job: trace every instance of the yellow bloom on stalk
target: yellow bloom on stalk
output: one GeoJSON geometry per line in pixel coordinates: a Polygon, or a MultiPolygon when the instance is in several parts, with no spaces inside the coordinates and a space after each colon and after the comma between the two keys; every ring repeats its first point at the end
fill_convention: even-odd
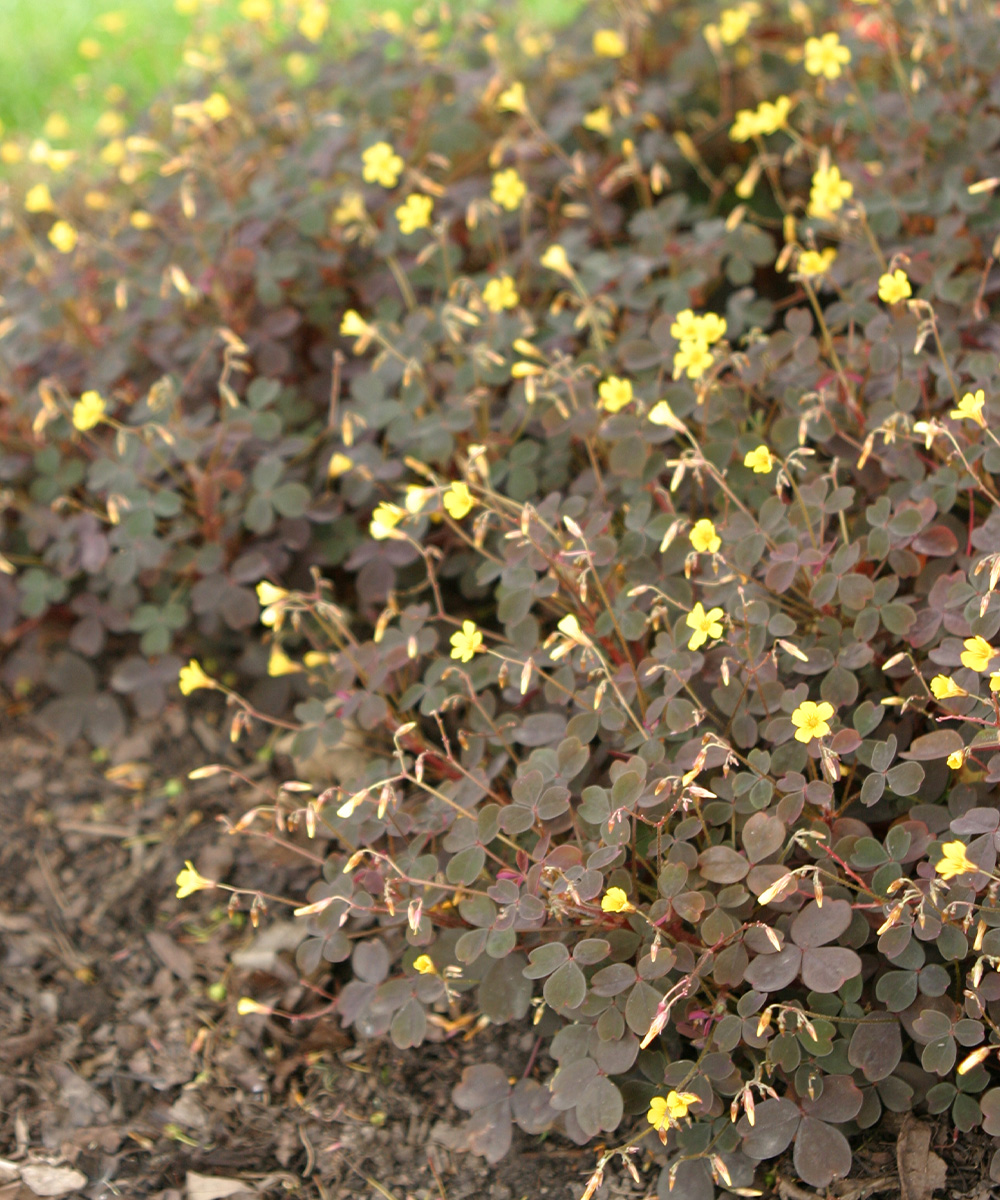
{"type": "Polygon", "coordinates": [[[693,631],[687,647],[691,650],[696,650],[710,639],[717,639],[723,635],[723,626],[720,620],[724,614],[722,609],[718,607],[713,607],[706,612],[701,602],[697,602],[685,619],[685,624],[693,631]]]}
{"type": "Polygon", "coordinates": [[[684,341],[675,354],[673,362],[673,378],[678,378],[683,372],[691,379],[700,379],[714,362],[714,357],[711,351],[703,341],[684,341]]]}
{"type": "Polygon", "coordinates": [[[977,672],[983,672],[987,670],[990,662],[997,653],[983,637],[978,635],[972,638],[964,640],[963,644],[965,648],[960,657],[961,664],[977,672]]]}
{"type": "Polygon", "coordinates": [[[965,845],[959,839],[942,845],[943,858],[935,865],[935,871],[947,880],[959,875],[978,872],[980,868],[967,857],[965,845]]]}
{"type": "Polygon", "coordinates": [[[319,43],[329,23],[330,15],[326,4],[313,2],[305,10],[298,23],[297,29],[308,40],[314,43],[319,43]]]}
{"type": "Polygon", "coordinates": [[[276,586],[267,581],[260,581],[256,588],[256,594],[259,602],[262,607],[267,607],[274,604],[288,596],[289,592],[285,589],[276,586]]]}
{"type": "Polygon", "coordinates": [[[363,197],[360,192],[353,190],[347,190],[342,195],[340,201],[333,214],[333,222],[337,225],[347,225],[361,222],[364,218],[366,211],[363,197]]]}
{"type": "Polygon", "coordinates": [[[368,332],[369,326],[360,316],[356,310],[350,309],[344,313],[340,327],[341,336],[352,337],[362,337],[368,332]]]}
{"type": "Polygon", "coordinates": [[[24,156],[24,151],[22,146],[15,142],[11,141],[4,141],[0,146],[0,161],[6,164],[11,165],[21,162],[24,156]]]}
{"type": "Polygon", "coordinates": [[[995,672],[991,674],[989,681],[989,687],[991,692],[1000,692],[1000,672],[995,672]]]}
{"type": "Polygon", "coordinates": [[[290,659],[286,653],[277,645],[272,645],[269,657],[267,672],[270,677],[279,677],[303,671],[302,666],[290,659]]]}
{"type": "Polygon", "coordinates": [[[819,38],[811,37],[805,42],[805,69],[811,75],[824,77],[830,81],[840,77],[843,67],[851,62],[851,51],[840,42],[839,36],[834,32],[829,32],[819,38]]]}
{"type": "Polygon", "coordinates": [[[708,518],[698,520],[692,528],[689,535],[690,541],[695,550],[701,553],[715,553],[721,548],[721,539],[717,533],[713,522],[708,518]]]}
{"type": "Polygon", "coordinates": [[[700,1103],[700,1098],[692,1093],[681,1093],[671,1090],[666,1097],[654,1097],[651,1101],[647,1116],[648,1123],[658,1131],[665,1130],[672,1124],[687,1116],[689,1108],[692,1104],[700,1103]]]}
{"type": "Polygon", "coordinates": [[[484,639],[474,622],[467,620],[463,622],[462,629],[451,635],[450,642],[452,647],[451,657],[466,663],[472,660],[475,654],[482,650],[484,639]]]}
{"type": "Polygon", "coordinates": [[[618,58],[623,57],[627,49],[625,40],[618,31],[610,29],[601,29],[594,32],[592,41],[593,53],[599,57],[610,58],[618,58]]]}
{"type": "Polygon", "coordinates": [[[195,690],[215,688],[215,683],[204,671],[196,659],[191,659],[188,664],[180,669],[178,680],[179,688],[182,694],[186,696],[195,690]]]}
{"type": "Polygon", "coordinates": [[[671,335],[682,343],[696,341],[708,346],[720,340],[726,334],[727,324],[725,318],[711,312],[698,316],[690,309],[685,309],[677,314],[670,328],[671,335]]]}
{"type": "Polygon", "coordinates": [[[514,281],[511,276],[505,274],[489,280],[483,288],[482,297],[487,308],[494,313],[499,313],[507,309],[511,309],[517,306],[520,300],[514,281]]]}
{"type": "Polygon", "coordinates": [[[966,754],[965,750],[959,750],[948,755],[946,762],[948,767],[954,770],[960,770],[964,764],[966,754]]]}
{"type": "Polygon", "coordinates": [[[540,261],[541,265],[570,279],[574,273],[563,246],[554,243],[542,255],[540,261]]]}
{"type": "Polygon", "coordinates": [[[183,868],[178,874],[175,881],[177,889],[176,898],[183,899],[200,890],[210,889],[216,887],[217,883],[200,875],[193,865],[190,860],[186,860],[183,868]]]}
{"type": "Polygon", "coordinates": [[[267,22],[273,18],[273,5],[272,0],[241,0],[238,11],[243,18],[250,21],[267,22]]]}
{"type": "Polygon", "coordinates": [[[831,732],[828,722],[833,716],[835,711],[832,705],[825,701],[818,704],[811,701],[805,701],[794,710],[791,716],[792,723],[796,726],[795,739],[804,743],[824,737],[831,732]]]}
{"type": "Polygon", "coordinates": [[[404,166],[403,160],[395,152],[389,143],[383,141],[374,144],[366,149],[362,154],[363,170],[362,174],[365,182],[376,183],[388,189],[395,187],[404,166]]]}
{"type": "Polygon", "coordinates": [[[136,210],[130,214],[129,222],[132,227],[138,230],[147,230],[153,227],[155,220],[151,214],[143,210],[136,210]]]}
{"type": "Polygon", "coordinates": [[[476,504],[466,483],[459,481],[452,483],[442,498],[443,505],[450,516],[456,521],[464,518],[476,504]]]}
{"type": "Polygon", "coordinates": [[[842,207],[844,201],[853,195],[853,186],[851,182],[842,178],[838,167],[834,165],[826,168],[821,167],[813,174],[807,215],[819,219],[830,219],[836,211],[842,207]]]}
{"type": "Polygon", "coordinates": [[[77,244],[79,235],[76,229],[68,222],[63,219],[55,222],[49,231],[48,238],[51,244],[62,253],[67,254],[71,253],[77,244]]]}
{"type": "Polygon", "coordinates": [[[967,696],[969,693],[958,685],[949,677],[939,673],[930,681],[930,689],[935,698],[939,700],[957,697],[967,696]]]}
{"type": "Polygon", "coordinates": [[[966,393],[960,400],[956,409],[951,410],[949,414],[951,418],[972,420],[982,428],[986,428],[986,423],[983,413],[985,402],[985,393],[983,389],[979,389],[974,393],[966,393]]]}
{"type": "Polygon", "coordinates": [[[25,196],[24,207],[27,212],[36,213],[54,211],[54,205],[48,185],[44,183],[38,183],[29,189],[25,196]]]}
{"type": "Polygon", "coordinates": [[[526,109],[525,89],[522,83],[515,81],[501,93],[496,102],[497,111],[523,113],[526,109]]]}
{"type": "Polygon", "coordinates": [[[78,54],[83,58],[89,61],[93,61],[100,57],[102,53],[102,47],[100,42],[96,38],[90,37],[85,37],[78,43],[77,50],[78,54]]]}
{"type": "Polygon", "coordinates": [[[101,137],[114,137],[122,133],[126,125],[125,117],[119,112],[112,110],[108,110],[101,114],[95,123],[94,129],[101,137]]]}
{"type": "Polygon", "coordinates": [[[124,32],[128,22],[126,13],[119,11],[109,11],[98,16],[95,20],[95,25],[104,32],[114,35],[124,32]]]}
{"type": "Polygon", "coordinates": [[[79,431],[83,432],[95,427],[101,420],[106,410],[106,402],[97,391],[89,390],[83,393],[78,401],[74,404],[72,416],[73,426],[79,431]]]}
{"type": "Polygon", "coordinates": [[[335,452],[331,457],[327,470],[327,478],[332,479],[337,478],[350,470],[354,465],[353,460],[348,456],[340,452],[335,452]]]}
{"type": "Polygon", "coordinates": [[[602,912],[611,913],[621,913],[634,912],[635,908],[630,902],[624,890],[617,887],[611,887],[606,892],[601,901],[602,912]]]}
{"type": "Polygon", "coordinates": [[[222,92],[214,92],[205,99],[202,105],[203,111],[213,122],[221,122],[232,114],[232,110],[229,100],[222,92]]]}
{"type": "Polygon", "coordinates": [[[754,473],[767,474],[773,469],[774,457],[766,445],[761,445],[747,453],[744,459],[744,466],[753,470],[754,473]]]}
{"type": "Polygon", "coordinates": [[[760,103],[755,111],[741,110],[737,112],[735,121],[730,131],[730,139],[737,142],[745,142],[756,136],[762,136],[774,133],[785,126],[791,107],[791,99],[783,94],[774,102],[765,101],[760,103]]]}
{"type": "Polygon", "coordinates": [[[402,233],[407,235],[429,226],[433,205],[432,197],[415,193],[408,196],[402,205],[394,211],[402,233]]]}
{"type": "Polygon", "coordinates": [[[798,274],[809,279],[819,278],[827,273],[836,259],[837,251],[830,246],[821,251],[807,250],[800,252],[796,266],[798,274]]]}
{"type": "Polygon", "coordinates": [[[633,389],[630,381],[616,376],[611,376],[599,384],[598,392],[602,408],[613,414],[619,411],[633,401],[633,389]]]}
{"type": "Polygon", "coordinates": [[[430,974],[437,974],[436,969],[432,960],[427,954],[420,954],[414,961],[412,965],[416,972],[423,975],[430,974]]]}
{"type": "Polygon", "coordinates": [[[603,105],[598,108],[587,113],[583,118],[582,123],[585,128],[609,138],[613,132],[610,107],[603,105]]]}
{"type": "Polygon", "coordinates": [[[725,9],[720,13],[718,25],[718,36],[724,45],[733,45],[742,39],[748,29],[753,15],[753,10],[756,6],[745,5],[735,9],[725,9]]]}
{"type": "Polygon", "coordinates": [[[884,303],[892,305],[912,296],[912,288],[905,272],[897,268],[894,272],[881,275],[878,282],[878,296],[884,303]]]}
{"type": "Polygon", "coordinates": [[[369,533],[375,540],[398,539],[405,537],[395,528],[406,514],[404,509],[387,502],[380,502],[373,513],[369,527],[369,533]]]}
{"type": "Polygon", "coordinates": [[[491,199],[507,211],[514,211],[519,208],[527,192],[527,188],[516,169],[510,168],[495,173],[492,180],[491,193],[491,199]]]}

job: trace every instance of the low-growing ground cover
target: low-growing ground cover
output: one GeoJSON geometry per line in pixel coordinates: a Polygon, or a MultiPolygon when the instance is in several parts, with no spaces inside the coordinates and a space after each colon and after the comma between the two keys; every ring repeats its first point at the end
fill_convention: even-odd
{"type": "MultiPolygon", "coordinates": [[[[38,720],[55,736],[104,746],[197,690],[218,701],[234,744],[269,721],[294,773],[230,823],[232,834],[302,837],[313,886],[279,893],[191,862],[176,877],[180,896],[222,891],[256,924],[288,904],[304,933],[294,961],[305,979],[333,989],[342,1026],[406,1049],[504,1025],[535,1029],[538,1044],[519,1078],[492,1061],[469,1066],[454,1091],[463,1145],[499,1162],[518,1130],[605,1145],[585,1192],[593,1196],[611,1162],[656,1164],[660,1191],[694,1199],[755,1188],[786,1150],[801,1181],[824,1188],[852,1170],[852,1142],[891,1113],[944,1114],[957,1130],[999,1136],[997,879],[1000,694],[997,516],[1000,445],[993,431],[998,151],[996,15],[943,4],[704,8],[648,2],[593,9],[560,38],[526,29],[509,41],[484,21],[391,23],[334,69],[304,46],[266,55],[256,32],[203,64],[198,90],[159,105],[134,137],[109,136],[98,158],[110,170],[62,187],[44,156],[8,192],[2,348],[8,513],[0,625],[19,645],[2,669],[11,689],[47,693],[38,720]],[[67,650],[50,657],[28,635],[52,617],[65,621],[67,650]]],[[[239,1000],[242,1015],[297,1020],[313,1001],[305,993],[290,1011],[266,980],[239,1000]]],[[[196,781],[230,774],[223,762],[196,770],[196,781]]]]}

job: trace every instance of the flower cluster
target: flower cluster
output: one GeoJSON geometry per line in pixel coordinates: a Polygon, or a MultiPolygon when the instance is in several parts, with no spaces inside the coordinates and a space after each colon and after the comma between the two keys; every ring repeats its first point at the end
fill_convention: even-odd
{"type": "Polygon", "coordinates": [[[689,308],[678,313],[670,329],[670,333],[680,343],[673,360],[673,378],[677,378],[682,374],[693,380],[700,379],[715,361],[711,347],[725,336],[727,325],[725,318],[711,312],[698,316],[689,308]]]}

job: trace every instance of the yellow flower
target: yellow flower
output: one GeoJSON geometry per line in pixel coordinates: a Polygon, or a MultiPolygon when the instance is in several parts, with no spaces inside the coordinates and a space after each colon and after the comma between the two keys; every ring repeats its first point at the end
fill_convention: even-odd
{"type": "Polygon", "coordinates": [[[333,222],[337,225],[346,225],[361,222],[365,216],[365,206],[363,197],[360,192],[353,190],[347,190],[342,195],[340,201],[333,214],[333,222]]]}
{"type": "Polygon", "coordinates": [[[88,208],[98,211],[104,211],[110,208],[112,204],[111,198],[102,192],[95,190],[89,190],[84,195],[84,202],[88,208]]]}
{"type": "Polygon", "coordinates": [[[881,300],[890,305],[895,304],[912,295],[912,289],[907,276],[903,270],[897,268],[894,272],[882,274],[878,282],[878,295],[881,300]]]}
{"type": "Polygon", "coordinates": [[[930,689],[933,695],[939,700],[956,697],[967,696],[968,692],[955,683],[951,678],[939,673],[930,681],[930,689]]]}
{"type": "Polygon", "coordinates": [[[809,216],[820,219],[828,219],[842,207],[844,201],[853,195],[853,185],[847,180],[842,179],[838,166],[831,166],[827,168],[820,167],[814,174],[812,180],[809,205],[806,212],[809,216]]]}
{"type": "Polygon", "coordinates": [[[848,65],[851,60],[850,50],[840,43],[838,35],[834,32],[829,32],[818,38],[812,37],[807,40],[805,46],[805,69],[811,75],[824,77],[829,80],[837,79],[842,74],[842,67],[848,65]]]}
{"type": "Polygon", "coordinates": [[[177,898],[182,899],[200,890],[210,889],[216,887],[217,883],[200,875],[193,865],[190,860],[186,860],[183,868],[178,874],[175,881],[178,890],[176,894],[177,898]]]}
{"type": "Polygon", "coordinates": [[[830,246],[821,251],[805,250],[800,252],[796,267],[798,274],[810,279],[821,277],[827,273],[837,257],[837,251],[830,246]]]}
{"type": "Polygon", "coordinates": [[[115,138],[103,147],[98,156],[103,163],[113,166],[117,166],[124,162],[126,154],[126,148],[124,142],[119,138],[115,138]]]}
{"type": "Polygon", "coordinates": [[[525,89],[522,83],[514,82],[499,95],[496,104],[497,110],[502,112],[506,111],[518,113],[523,113],[526,109],[525,89]]]}
{"type": "Polygon", "coordinates": [[[540,260],[541,265],[568,278],[572,278],[574,273],[564,249],[560,244],[554,244],[545,251],[540,260]]]}
{"type": "Polygon", "coordinates": [[[721,539],[717,533],[713,522],[708,519],[700,519],[693,526],[689,535],[690,541],[695,550],[702,553],[715,553],[721,548],[721,539]]]}
{"type": "Polygon", "coordinates": [[[181,693],[185,696],[198,689],[213,689],[217,685],[204,671],[196,659],[191,659],[188,664],[180,669],[178,682],[181,693]]]}
{"type": "Polygon", "coordinates": [[[616,413],[633,401],[633,393],[631,381],[614,376],[610,376],[599,385],[598,391],[602,407],[611,414],[616,413]]]}
{"type": "Polygon", "coordinates": [[[10,141],[5,141],[0,146],[0,160],[6,164],[11,165],[21,162],[24,156],[23,148],[18,143],[10,141]]]}
{"type": "Polygon", "coordinates": [[[214,92],[205,99],[202,105],[204,112],[212,121],[220,122],[230,116],[232,111],[230,103],[225,95],[220,92],[214,92]]]}
{"type": "Polygon", "coordinates": [[[64,115],[58,112],[54,112],[49,115],[44,124],[43,131],[46,137],[56,140],[64,140],[69,137],[71,130],[70,124],[64,115]]]}
{"type": "Polygon", "coordinates": [[[744,466],[753,470],[754,473],[767,474],[773,469],[774,457],[766,445],[762,444],[746,454],[744,460],[744,466]]]}
{"type": "Polygon", "coordinates": [[[689,379],[699,379],[712,366],[714,359],[711,351],[703,341],[697,340],[683,341],[674,356],[673,365],[673,378],[678,378],[682,373],[686,373],[689,379]]]}
{"type": "Polygon", "coordinates": [[[287,590],[273,585],[267,581],[260,581],[256,588],[256,594],[259,602],[262,607],[266,607],[272,605],[285,598],[289,595],[287,590]]]}
{"type": "Polygon", "coordinates": [[[829,719],[834,715],[834,707],[829,703],[824,701],[819,704],[811,701],[805,701],[794,710],[791,716],[792,723],[796,726],[795,739],[804,743],[821,738],[830,733],[829,719]]]}
{"type": "Polygon", "coordinates": [[[352,337],[362,337],[369,331],[369,325],[360,316],[356,310],[350,309],[344,313],[340,327],[341,336],[352,337]]]}
{"type": "Polygon", "coordinates": [[[592,41],[593,52],[599,57],[612,58],[619,58],[625,55],[627,49],[625,41],[621,34],[615,30],[609,29],[602,29],[595,31],[592,41]]]}
{"type": "Polygon", "coordinates": [[[530,376],[538,375],[543,373],[544,368],[538,364],[528,361],[520,361],[514,363],[511,368],[511,372],[512,378],[524,378],[530,376]]]}
{"type": "Polygon", "coordinates": [[[761,131],[756,112],[748,109],[742,109],[737,111],[734,123],[730,129],[729,137],[733,142],[744,143],[760,135],[761,131]]]}
{"type": "Polygon", "coordinates": [[[982,428],[986,428],[986,422],[983,413],[985,402],[985,393],[983,389],[979,389],[974,393],[966,393],[959,402],[957,408],[950,411],[949,416],[954,419],[966,419],[974,421],[982,428]]]}
{"type": "Polygon", "coordinates": [[[995,672],[991,674],[989,681],[989,687],[991,692],[1000,692],[1000,672],[995,672]]]}
{"type": "Polygon", "coordinates": [[[482,298],[490,312],[498,313],[506,309],[511,309],[517,306],[520,300],[514,281],[511,276],[505,274],[489,280],[483,289],[482,298]]]}
{"type": "Polygon", "coordinates": [[[647,1122],[657,1130],[663,1130],[687,1115],[691,1104],[700,1103],[700,1098],[692,1093],[681,1093],[671,1090],[666,1098],[662,1097],[654,1097],[651,1101],[647,1116],[647,1122]]]}
{"type": "Polygon", "coordinates": [[[965,846],[959,839],[942,845],[942,858],[935,866],[935,871],[945,879],[949,879],[967,873],[975,873],[981,869],[968,859],[965,846]]]}
{"type": "Polygon", "coordinates": [[[491,199],[507,211],[514,211],[519,208],[528,189],[515,168],[509,168],[494,174],[491,189],[491,199]]]}
{"type": "Polygon", "coordinates": [[[130,214],[129,221],[132,227],[139,230],[147,230],[153,227],[155,222],[153,216],[149,213],[143,210],[136,210],[130,214]]]}
{"type": "Polygon", "coordinates": [[[90,37],[84,37],[78,44],[77,51],[80,56],[90,61],[95,60],[101,56],[102,50],[101,44],[96,38],[90,37]]]}
{"type": "Polygon", "coordinates": [[[237,1011],[239,1015],[246,1015],[261,1014],[266,1015],[270,1013],[270,1009],[249,997],[241,997],[238,1002],[237,1007],[237,1011]]]}
{"type": "Polygon", "coordinates": [[[602,912],[613,913],[634,912],[635,908],[629,901],[624,890],[617,887],[610,887],[602,898],[601,904],[602,912]]]}
{"type": "Polygon", "coordinates": [[[369,526],[370,535],[377,540],[400,539],[405,536],[395,528],[406,514],[404,509],[387,502],[381,502],[374,511],[369,526]]]}
{"type": "Polygon", "coordinates": [[[307,7],[299,21],[297,26],[300,33],[311,42],[316,43],[320,41],[328,25],[330,17],[328,8],[325,4],[313,2],[307,7]]]}
{"type": "Polygon", "coordinates": [[[442,498],[443,505],[451,517],[457,521],[465,517],[475,506],[475,502],[466,483],[459,481],[452,483],[442,498]]]}
{"type": "Polygon", "coordinates": [[[95,390],[90,390],[83,393],[78,401],[74,404],[72,416],[73,427],[82,432],[95,427],[101,420],[106,410],[106,402],[95,390]]]}
{"type": "Polygon", "coordinates": [[[402,205],[394,211],[402,233],[409,234],[429,226],[433,204],[432,198],[421,194],[414,193],[408,196],[402,205]]]}
{"type": "Polygon", "coordinates": [[[77,244],[79,236],[76,229],[68,222],[63,219],[55,222],[49,231],[48,238],[52,245],[63,254],[71,253],[77,244]]]}
{"type": "Polygon", "coordinates": [[[350,470],[354,464],[352,459],[340,452],[335,452],[332,456],[328,465],[327,472],[327,478],[332,479],[336,478],[350,470]]]}
{"type": "Polygon", "coordinates": [[[98,16],[95,20],[95,25],[104,32],[114,35],[123,32],[127,25],[127,15],[121,11],[109,11],[98,16]]]}
{"type": "Polygon", "coordinates": [[[688,645],[689,650],[696,650],[710,638],[715,640],[723,635],[723,627],[719,620],[724,616],[722,608],[714,607],[706,612],[701,603],[697,602],[685,619],[685,624],[694,631],[691,636],[688,645]]]}
{"type": "Polygon", "coordinates": [[[375,183],[388,189],[395,187],[404,166],[403,160],[394,151],[389,143],[383,141],[373,144],[362,153],[363,169],[363,178],[366,182],[375,183]]]}
{"type": "Polygon", "coordinates": [[[712,345],[723,337],[727,328],[726,320],[715,313],[707,313],[701,316],[696,316],[690,308],[678,313],[670,329],[670,334],[680,342],[699,342],[706,346],[712,345]]]}
{"type": "Polygon", "coordinates": [[[986,671],[991,660],[997,653],[982,636],[978,635],[969,639],[965,639],[963,644],[965,648],[960,657],[961,664],[977,672],[986,671]]]}
{"type": "Polygon", "coordinates": [[[949,754],[946,761],[949,768],[956,770],[960,769],[964,764],[966,751],[960,750],[949,754]]]}
{"type": "Polygon", "coordinates": [[[420,974],[437,974],[435,965],[429,956],[425,954],[421,954],[414,960],[413,965],[414,970],[420,974]]]}
{"type": "Polygon", "coordinates": [[[612,130],[611,110],[607,105],[603,105],[598,108],[589,112],[583,117],[582,124],[587,129],[607,137],[611,136],[612,130]]]}
{"type": "Polygon", "coordinates": [[[126,124],[124,116],[120,113],[113,110],[108,110],[101,114],[95,123],[94,129],[101,137],[114,137],[123,132],[126,124]]]}
{"type": "Polygon", "coordinates": [[[452,647],[451,657],[467,663],[482,649],[484,640],[482,634],[473,621],[467,620],[463,622],[462,629],[451,635],[450,642],[452,647]]]}
{"type": "Polygon", "coordinates": [[[238,11],[243,18],[250,21],[266,22],[271,20],[273,16],[273,5],[272,0],[241,0],[238,11]]]}
{"type": "Polygon", "coordinates": [[[436,489],[417,485],[407,485],[404,501],[404,506],[407,512],[413,515],[419,514],[430,501],[436,501],[437,494],[436,489]]]}
{"type": "Polygon", "coordinates": [[[745,142],[756,136],[772,134],[785,126],[792,102],[789,97],[782,95],[774,103],[766,101],[760,103],[755,111],[747,110],[739,110],[730,132],[730,139],[737,142],[745,142]]]}
{"type": "Polygon", "coordinates": [[[278,677],[302,671],[302,666],[290,659],[280,647],[272,644],[268,664],[268,676],[273,677],[278,677]]]}
{"type": "Polygon", "coordinates": [[[720,14],[718,26],[719,39],[726,45],[733,45],[742,39],[748,28],[753,14],[748,4],[737,9],[725,9],[720,14]]]}
{"type": "Polygon", "coordinates": [[[24,207],[26,211],[34,213],[54,211],[54,207],[50,191],[46,183],[37,183],[25,194],[24,207]]]}
{"type": "Polygon", "coordinates": [[[685,428],[673,411],[668,401],[660,400],[653,406],[648,415],[648,419],[652,424],[669,427],[679,432],[683,432],[685,428]]]}

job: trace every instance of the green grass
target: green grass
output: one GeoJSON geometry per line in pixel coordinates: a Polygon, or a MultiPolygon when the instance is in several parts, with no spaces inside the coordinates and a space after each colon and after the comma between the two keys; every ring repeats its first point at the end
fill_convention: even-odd
{"type": "MultiPolygon", "coordinates": [[[[55,111],[67,117],[70,128],[67,137],[51,139],[58,145],[82,145],[92,140],[95,120],[109,107],[104,93],[115,84],[125,92],[122,108],[134,115],[178,75],[184,43],[198,21],[219,32],[238,20],[238,0],[201,0],[208,13],[200,19],[178,13],[171,0],[4,0],[0,5],[0,116],[7,133],[41,137],[46,119],[55,111]],[[121,13],[125,28],[120,32],[108,32],[100,27],[101,15],[121,13]],[[99,58],[88,60],[79,50],[83,39],[94,39],[102,49],[99,58]]],[[[418,6],[420,0],[330,0],[333,40],[344,41],[369,29],[369,15],[391,9],[407,18],[418,6]]],[[[540,25],[560,25],[577,13],[581,0],[521,0],[518,4],[500,8],[499,12],[520,11],[540,25]]],[[[499,7],[486,0],[452,0],[453,11],[476,6],[495,13],[499,7]]]]}

